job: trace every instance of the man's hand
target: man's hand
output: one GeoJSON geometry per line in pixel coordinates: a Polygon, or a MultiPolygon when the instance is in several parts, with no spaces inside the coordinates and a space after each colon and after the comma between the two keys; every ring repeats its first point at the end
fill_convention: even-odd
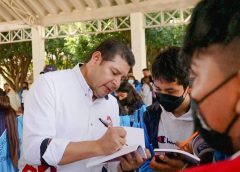
{"type": "MultiPolygon", "coordinates": [[[[132,152],[134,153],[130,153],[121,157],[120,158],[120,163],[118,169],[119,172],[132,171],[133,171],[140,167],[146,160],[145,158],[144,160],[138,152],[132,152]]],[[[151,157],[151,155],[148,149],[145,149],[145,152],[147,156],[147,159],[151,157]]]]}
{"type": "Polygon", "coordinates": [[[100,154],[105,155],[111,154],[122,148],[123,144],[124,146],[126,142],[126,139],[125,138],[127,133],[126,132],[122,127],[108,127],[108,128],[104,135],[98,140],[97,140],[99,147],[100,154]]]}
{"type": "Polygon", "coordinates": [[[185,167],[185,163],[182,161],[178,159],[172,159],[168,157],[165,155],[159,155],[159,159],[163,162],[157,162],[155,158],[155,157],[151,160],[150,164],[150,168],[152,168],[154,170],[164,172],[175,172],[181,170],[185,167]]]}

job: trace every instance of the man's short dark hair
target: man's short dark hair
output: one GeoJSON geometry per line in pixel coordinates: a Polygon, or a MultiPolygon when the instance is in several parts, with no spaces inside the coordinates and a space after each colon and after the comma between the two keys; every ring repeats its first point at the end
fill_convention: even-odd
{"type": "Polygon", "coordinates": [[[240,36],[240,0],[203,0],[199,2],[193,11],[190,24],[188,25],[183,47],[183,56],[191,58],[194,52],[202,48],[208,47],[213,44],[225,44],[225,45],[229,43],[236,38],[240,36]]]}
{"type": "Polygon", "coordinates": [[[97,51],[101,52],[101,54],[104,62],[105,61],[110,61],[114,59],[116,55],[120,55],[122,59],[123,59],[127,62],[130,67],[134,66],[135,62],[134,56],[131,50],[127,45],[127,44],[119,40],[111,39],[109,39],[104,41],[98,46],[94,50],[90,55],[89,60],[88,58],[87,63],[91,58],[92,54],[97,51]]]}
{"type": "Polygon", "coordinates": [[[177,81],[178,84],[183,86],[185,89],[188,86],[189,82],[189,74],[188,69],[185,65],[183,60],[181,60],[181,58],[179,54],[180,52],[180,48],[178,47],[170,47],[160,52],[160,53],[154,60],[152,66],[152,75],[154,80],[158,80],[163,79],[167,81],[168,82],[173,82],[177,81]]]}
{"type": "Polygon", "coordinates": [[[148,68],[144,68],[144,69],[141,70],[143,71],[149,71],[149,69],[148,68]]]}

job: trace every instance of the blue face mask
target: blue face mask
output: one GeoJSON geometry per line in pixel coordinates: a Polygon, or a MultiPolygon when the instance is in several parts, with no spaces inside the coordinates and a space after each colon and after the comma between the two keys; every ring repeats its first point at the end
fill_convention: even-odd
{"type": "Polygon", "coordinates": [[[128,82],[130,84],[134,84],[134,80],[129,79],[128,82]]]}

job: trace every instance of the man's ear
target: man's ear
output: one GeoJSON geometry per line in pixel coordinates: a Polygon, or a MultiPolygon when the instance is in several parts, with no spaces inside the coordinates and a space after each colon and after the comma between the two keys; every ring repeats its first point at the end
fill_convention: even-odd
{"type": "Polygon", "coordinates": [[[100,64],[102,62],[102,58],[101,53],[100,51],[96,51],[92,54],[90,62],[93,64],[100,64]]]}

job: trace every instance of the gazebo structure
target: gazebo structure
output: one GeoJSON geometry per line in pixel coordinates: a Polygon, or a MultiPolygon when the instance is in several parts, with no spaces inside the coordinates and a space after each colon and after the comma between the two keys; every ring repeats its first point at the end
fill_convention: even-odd
{"type": "Polygon", "coordinates": [[[43,68],[44,64],[45,51],[44,40],[82,34],[102,33],[129,30],[131,31],[131,47],[136,59],[136,64],[133,70],[134,74],[138,79],[141,78],[142,74],[141,70],[146,67],[145,29],[147,28],[189,23],[188,22],[191,15],[191,8],[200,0],[0,0],[0,44],[3,44],[26,41],[32,41],[33,68],[34,76],[35,78],[43,68]],[[79,22],[79,25],[71,25],[75,22],[79,22]]]}

